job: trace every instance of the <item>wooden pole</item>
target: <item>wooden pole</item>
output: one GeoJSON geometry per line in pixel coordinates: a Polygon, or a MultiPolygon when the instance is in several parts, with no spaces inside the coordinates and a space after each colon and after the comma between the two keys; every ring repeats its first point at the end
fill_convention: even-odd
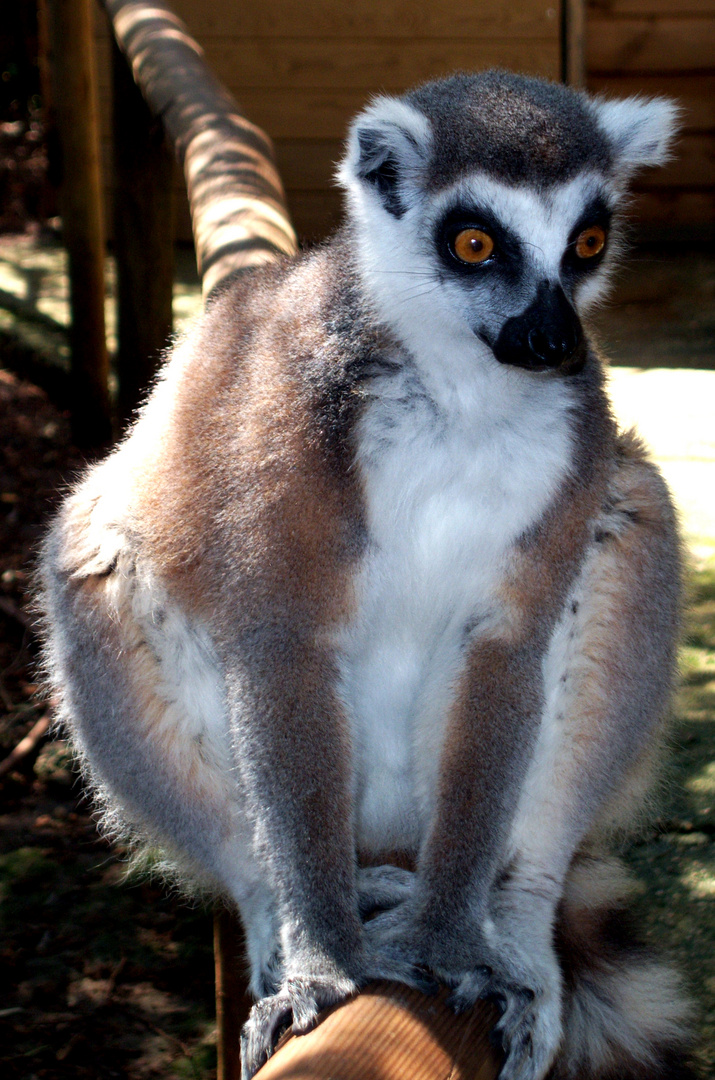
{"type": "Polygon", "coordinates": [[[585,0],[563,0],[562,17],[562,78],[567,84],[577,88],[584,88],[586,84],[585,55],[585,0]]]}
{"type": "Polygon", "coordinates": [[[108,359],[105,334],[104,306],[105,294],[104,266],[105,250],[101,189],[97,89],[93,49],[91,0],[49,0],[50,65],[52,74],[54,119],[59,138],[61,181],[60,197],[64,239],[69,257],[72,321],[70,333],[71,352],[71,402],[73,437],[79,446],[97,448],[110,442],[112,433],[108,384],[108,359]]]}
{"type": "Polygon", "coordinates": [[[114,248],[117,266],[117,338],[118,415],[122,422],[131,418],[156,373],[162,353],[171,339],[174,259],[173,184],[174,158],[166,143],[162,122],[153,117],[135,83],[125,57],[113,42],[113,88],[114,248]]]}
{"type": "Polygon", "coordinates": [[[217,1080],[240,1080],[241,1074],[240,1047],[240,1032],[248,1016],[252,1003],[247,991],[246,979],[244,974],[246,966],[244,936],[237,915],[223,907],[214,912],[214,946],[217,1034],[217,1080]]]}
{"type": "Polygon", "coordinates": [[[54,115],[52,95],[52,79],[50,63],[51,50],[49,24],[48,0],[37,0],[38,63],[44,128],[48,160],[47,172],[43,184],[40,208],[40,216],[45,220],[58,214],[58,191],[59,181],[55,184],[54,173],[54,162],[57,140],[57,134],[54,128],[54,115]]]}

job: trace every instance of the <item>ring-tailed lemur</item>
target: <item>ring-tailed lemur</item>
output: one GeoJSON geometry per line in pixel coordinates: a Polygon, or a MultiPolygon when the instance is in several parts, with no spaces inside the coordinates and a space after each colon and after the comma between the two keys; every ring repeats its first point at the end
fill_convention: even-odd
{"type": "Polygon", "coordinates": [[[687,1008],[676,973],[616,932],[630,886],[605,841],[638,816],[662,741],[679,607],[679,549],[666,486],[633,435],[617,435],[603,388],[603,369],[581,326],[581,315],[601,295],[618,250],[618,221],[630,175],[667,156],[676,109],[665,100],[604,101],[537,80],[493,72],[438,81],[399,98],[378,97],[354,120],[339,175],[347,193],[347,225],[313,253],[252,273],[226,290],[172,355],[130,435],[69,496],[45,544],[42,564],[48,665],[73,737],[109,816],[162,843],[175,860],[211,882],[238,906],[246,929],[255,1005],[244,1034],[244,1076],[253,1076],[286,1019],[305,1031],[320,1010],[377,977],[418,983],[425,972],[451,987],[456,1009],[488,996],[501,1001],[502,1079],[675,1077],[682,1054],[687,1008]],[[417,871],[358,867],[397,849],[413,855],[417,871]]]}

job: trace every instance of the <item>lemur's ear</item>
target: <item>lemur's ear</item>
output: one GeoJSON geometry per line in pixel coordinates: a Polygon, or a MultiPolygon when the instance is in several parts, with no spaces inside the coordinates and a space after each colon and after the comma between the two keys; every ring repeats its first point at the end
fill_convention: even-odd
{"type": "Polygon", "coordinates": [[[677,130],[680,108],[675,102],[664,98],[631,97],[626,99],[614,100],[595,99],[594,103],[600,125],[609,139],[614,153],[616,171],[627,176],[642,167],[662,164],[670,159],[672,146],[677,130]]]}
{"type": "Polygon", "coordinates": [[[346,154],[339,168],[338,179],[347,189],[354,189],[356,184],[374,193],[388,212],[399,219],[406,212],[411,202],[410,192],[414,192],[429,153],[431,134],[429,122],[423,114],[403,101],[388,97],[378,97],[355,119],[351,126],[347,142],[346,154]]]}

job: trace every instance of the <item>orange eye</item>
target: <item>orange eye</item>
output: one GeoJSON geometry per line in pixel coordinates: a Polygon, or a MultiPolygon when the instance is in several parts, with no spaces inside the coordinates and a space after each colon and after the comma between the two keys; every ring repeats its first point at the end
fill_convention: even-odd
{"type": "Polygon", "coordinates": [[[453,250],[457,257],[465,263],[474,264],[482,263],[488,259],[494,250],[494,242],[489,235],[479,229],[473,228],[468,228],[460,231],[456,236],[453,243],[453,250]]]}
{"type": "Polygon", "coordinates": [[[575,251],[577,256],[582,259],[588,259],[600,253],[604,248],[606,241],[606,234],[604,229],[598,225],[594,225],[581,232],[577,238],[575,244],[575,251]]]}

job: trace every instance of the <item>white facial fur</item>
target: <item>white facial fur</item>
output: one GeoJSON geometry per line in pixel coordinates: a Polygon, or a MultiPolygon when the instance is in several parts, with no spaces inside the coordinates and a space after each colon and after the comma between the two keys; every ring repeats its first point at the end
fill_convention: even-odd
{"type": "MultiPolygon", "coordinates": [[[[481,326],[495,335],[506,320],[528,308],[541,281],[564,282],[560,266],[570,235],[585,209],[596,197],[613,206],[617,193],[599,176],[586,172],[565,184],[542,191],[523,186],[516,188],[478,172],[434,197],[422,196],[399,219],[384,211],[377,194],[362,184],[351,192],[358,228],[359,259],[364,282],[381,316],[412,350],[431,341],[437,349],[448,349],[452,364],[457,347],[470,358],[490,352],[473,331],[481,326]],[[507,286],[499,277],[478,270],[467,280],[446,271],[437,253],[432,233],[447,209],[458,206],[488,209],[521,243],[525,258],[519,281],[507,286]]],[[[597,270],[580,281],[571,298],[580,315],[605,295],[615,244],[611,244],[608,254],[597,270]]]]}
{"type": "Polygon", "coordinates": [[[561,183],[538,187],[508,183],[489,174],[488,169],[473,172],[435,193],[426,190],[423,180],[434,140],[428,118],[403,100],[378,97],[353,124],[338,178],[346,189],[364,285],[380,315],[416,357],[432,367],[438,354],[452,373],[462,364],[495,363],[489,347],[477,336],[481,330],[493,342],[506,321],[528,309],[543,281],[560,286],[580,316],[605,296],[614,258],[619,252],[618,229],[611,230],[605,256],[577,278],[563,271],[562,260],[577,225],[588,224],[583,215],[597,201],[611,212],[618,210],[626,183],[635,169],[667,159],[678,108],[664,99],[591,100],[590,105],[613,150],[613,161],[607,173],[589,169],[561,183]],[[446,211],[458,207],[489,212],[522,248],[518,274],[508,283],[486,264],[467,276],[451,272],[437,252],[435,232],[446,211]],[[379,186],[369,181],[369,172],[388,158],[395,164],[398,180],[394,190],[402,213],[392,213],[379,186]],[[364,139],[370,143],[366,161],[364,139]]]}

